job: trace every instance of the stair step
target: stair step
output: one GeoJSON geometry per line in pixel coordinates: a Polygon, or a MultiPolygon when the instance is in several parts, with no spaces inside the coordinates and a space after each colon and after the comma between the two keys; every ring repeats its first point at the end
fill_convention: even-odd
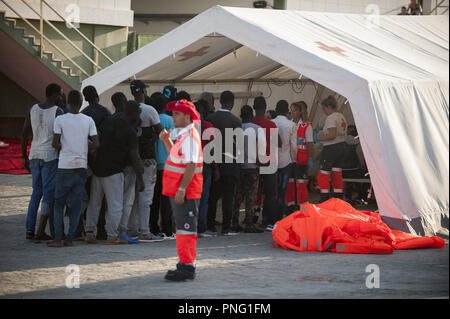
{"type": "MultiPolygon", "coordinates": [[[[32,35],[27,33],[27,29],[23,27],[17,26],[17,19],[11,18],[5,18],[5,11],[0,11],[0,20],[2,20],[9,26],[7,27],[13,28],[16,33],[18,32],[23,39],[26,44],[31,46],[35,50],[37,58],[40,58],[40,48],[41,50],[40,40],[39,36],[32,35]]],[[[72,73],[72,68],[64,65],[64,61],[60,59],[54,57],[54,52],[46,50],[44,50],[41,58],[51,64],[68,77],[72,78],[74,80],[81,85],[81,75],[72,73]]]]}

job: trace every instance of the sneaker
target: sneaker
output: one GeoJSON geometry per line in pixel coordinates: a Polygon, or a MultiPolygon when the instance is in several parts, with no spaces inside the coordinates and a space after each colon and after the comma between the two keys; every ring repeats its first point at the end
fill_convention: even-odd
{"type": "Polygon", "coordinates": [[[168,271],[165,277],[166,280],[173,281],[183,281],[187,279],[193,280],[195,277],[195,268],[194,266],[181,263],[177,263],[177,269],[172,271],[168,271]]]}
{"type": "Polygon", "coordinates": [[[197,236],[199,238],[207,238],[214,237],[214,236],[207,234],[205,233],[207,232],[202,232],[204,233],[198,233],[197,236]]]}
{"type": "Polygon", "coordinates": [[[127,241],[129,245],[130,244],[138,244],[139,242],[139,241],[134,239],[127,235],[122,235],[124,236],[119,236],[119,239],[122,241],[127,241]]]}
{"type": "Polygon", "coordinates": [[[94,234],[92,233],[86,233],[86,236],[84,237],[84,241],[89,244],[97,244],[97,240],[94,234]]]}
{"type": "Polygon", "coordinates": [[[34,240],[35,235],[33,231],[27,231],[26,234],[26,239],[29,240],[34,240]]]}
{"type": "Polygon", "coordinates": [[[233,236],[238,235],[238,233],[231,230],[223,230],[222,233],[222,235],[227,236],[233,236]]]}
{"type": "Polygon", "coordinates": [[[270,233],[273,229],[273,225],[267,225],[265,229],[265,231],[270,231],[270,233]]]}
{"type": "Polygon", "coordinates": [[[207,229],[203,234],[202,232],[203,237],[215,237],[217,236],[217,232],[212,230],[207,229]]]}
{"type": "Polygon", "coordinates": [[[254,225],[249,225],[251,226],[246,226],[243,231],[245,232],[243,233],[262,233],[265,231],[263,230],[258,228],[254,225]]]}
{"type": "Polygon", "coordinates": [[[66,239],[65,241],[64,239],[64,244],[62,244],[66,247],[70,247],[74,245],[73,244],[72,240],[66,239]]]}
{"type": "Polygon", "coordinates": [[[161,237],[165,240],[174,240],[176,239],[176,235],[173,233],[169,236],[168,236],[164,233],[162,233],[161,237]]]}
{"type": "Polygon", "coordinates": [[[47,245],[48,247],[61,248],[63,245],[61,240],[56,241],[55,239],[54,241],[48,242],[47,241],[47,245]]]}
{"type": "Polygon", "coordinates": [[[120,239],[119,237],[108,237],[106,241],[106,245],[115,245],[128,244],[128,241],[120,239]]]}
{"type": "Polygon", "coordinates": [[[157,242],[164,241],[164,238],[153,234],[151,233],[147,233],[149,234],[140,234],[138,238],[139,242],[157,242]]]}
{"type": "Polygon", "coordinates": [[[129,232],[128,235],[130,237],[133,239],[138,239],[139,235],[139,233],[137,232],[129,232]]]}

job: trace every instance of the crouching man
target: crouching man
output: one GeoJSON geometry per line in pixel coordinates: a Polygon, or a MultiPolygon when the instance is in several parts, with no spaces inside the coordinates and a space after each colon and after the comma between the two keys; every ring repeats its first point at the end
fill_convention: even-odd
{"type": "Polygon", "coordinates": [[[197,222],[200,198],[202,193],[203,179],[202,171],[203,159],[199,129],[195,123],[199,123],[200,117],[193,104],[186,100],[172,101],[167,106],[167,110],[173,111],[173,118],[174,126],[180,129],[175,144],[170,140],[170,131],[163,130],[160,134],[160,138],[163,142],[169,153],[163,172],[163,187],[162,194],[169,197],[176,225],[176,241],[179,260],[176,270],[168,271],[165,278],[172,281],[181,281],[195,278],[195,267],[197,232],[197,222]]]}

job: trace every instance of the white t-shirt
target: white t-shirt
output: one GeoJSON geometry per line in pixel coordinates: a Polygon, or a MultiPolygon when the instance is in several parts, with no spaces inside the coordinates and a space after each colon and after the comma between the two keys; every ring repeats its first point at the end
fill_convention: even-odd
{"type": "Polygon", "coordinates": [[[141,127],[150,127],[160,123],[160,121],[158,113],[155,108],[149,105],[142,103],[140,103],[141,109],[141,113],[140,117],[141,121],[141,127]]]}
{"type": "MultiPolygon", "coordinates": [[[[180,147],[180,150],[183,155],[184,159],[187,163],[193,162],[194,163],[200,163],[203,161],[200,157],[200,148],[201,146],[189,135],[184,139],[180,147]]],[[[194,124],[192,123],[187,126],[179,131],[178,136],[180,136],[185,133],[189,134],[189,132],[191,128],[192,128],[194,124]]]]}
{"type": "Polygon", "coordinates": [[[347,134],[347,124],[345,118],[342,114],[338,112],[335,112],[329,115],[328,115],[325,121],[323,130],[323,134],[327,135],[328,133],[328,129],[331,128],[335,127],[336,129],[336,138],[332,140],[328,141],[322,141],[322,142],[324,146],[331,145],[343,142],[345,142],[345,138],[347,134]]]}
{"type": "Polygon", "coordinates": [[[279,135],[281,138],[282,146],[278,145],[278,168],[283,168],[295,161],[295,158],[292,158],[292,154],[297,152],[297,147],[297,135],[296,124],[283,115],[279,115],[271,121],[277,126],[279,135]]]}
{"type": "Polygon", "coordinates": [[[63,115],[56,117],[54,124],[54,134],[61,134],[61,145],[62,147],[59,156],[58,168],[65,169],[87,168],[88,141],[88,137],[97,135],[97,132],[95,124],[92,118],[81,113],[76,114],[68,113],[63,115]]]}

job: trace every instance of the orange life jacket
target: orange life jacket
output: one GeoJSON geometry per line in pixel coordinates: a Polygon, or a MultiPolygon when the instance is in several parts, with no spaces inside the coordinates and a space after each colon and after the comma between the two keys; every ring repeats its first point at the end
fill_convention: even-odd
{"type": "Polygon", "coordinates": [[[302,205],[300,210],[275,223],[272,233],[275,242],[279,247],[301,251],[329,251],[339,253],[378,254],[391,254],[396,249],[425,248],[442,248],[445,244],[444,240],[438,236],[426,237],[421,237],[390,229],[381,219],[380,215],[369,211],[358,211],[349,204],[339,199],[333,198],[320,204],[312,204],[302,205]]]}
{"type": "Polygon", "coordinates": [[[202,173],[203,163],[201,141],[198,131],[193,124],[188,132],[185,133],[180,136],[172,147],[165,163],[163,174],[163,187],[162,194],[171,197],[175,197],[186,169],[188,163],[181,151],[181,146],[188,136],[190,136],[198,146],[198,153],[199,161],[196,165],[194,176],[186,189],[186,199],[196,199],[201,198],[203,183],[203,177],[202,173]]]}
{"type": "Polygon", "coordinates": [[[298,125],[297,136],[297,154],[296,163],[300,165],[307,165],[308,163],[308,152],[306,144],[306,132],[307,128],[311,125],[309,122],[302,122],[302,123],[298,125]]]}

